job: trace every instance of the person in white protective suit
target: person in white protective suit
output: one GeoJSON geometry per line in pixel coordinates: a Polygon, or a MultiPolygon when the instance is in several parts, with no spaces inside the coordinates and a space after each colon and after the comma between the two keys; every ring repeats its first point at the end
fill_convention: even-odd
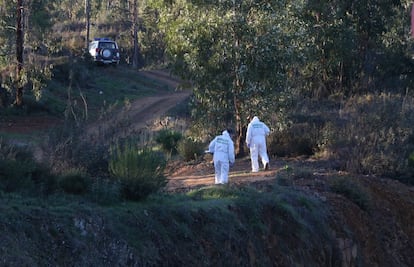
{"type": "Polygon", "coordinates": [[[269,127],[264,123],[260,121],[258,117],[255,115],[248,125],[246,135],[246,142],[247,146],[250,150],[251,164],[252,168],[252,172],[259,172],[259,156],[260,156],[264,169],[264,170],[268,170],[269,166],[269,158],[267,153],[266,138],[269,135],[270,131],[269,127]]]}
{"type": "Polygon", "coordinates": [[[215,172],[215,184],[228,184],[228,177],[229,173],[230,165],[233,165],[235,161],[234,146],[233,142],[231,138],[232,130],[224,130],[221,135],[215,137],[209,144],[209,148],[206,152],[213,154],[213,160],[215,172]]]}

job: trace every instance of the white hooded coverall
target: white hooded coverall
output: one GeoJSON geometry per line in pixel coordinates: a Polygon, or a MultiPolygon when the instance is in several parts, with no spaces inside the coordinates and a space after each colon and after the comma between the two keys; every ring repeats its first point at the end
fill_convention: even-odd
{"type": "Polygon", "coordinates": [[[220,136],[216,136],[210,143],[208,152],[213,153],[213,158],[215,173],[215,184],[224,184],[228,183],[228,178],[230,163],[232,164],[235,162],[234,145],[229,133],[225,129],[220,136]]]}
{"type": "Polygon", "coordinates": [[[254,116],[247,128],[246,139],[246,145],[250,148],[250,152],[252,168],[252,172],[259,172],[259,167],[258,156],[260,155],[264,169],[269,163],[269,158],[267,153],[266,140],[266,136],[269,136],[270,130],[267,125],[260,121],[258,117],[254,116]]]}

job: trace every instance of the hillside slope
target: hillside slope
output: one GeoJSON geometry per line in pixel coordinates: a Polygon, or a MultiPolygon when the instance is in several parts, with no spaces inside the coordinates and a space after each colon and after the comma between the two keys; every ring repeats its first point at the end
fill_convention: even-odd
{"type": "MultiPolygon", "coordinates": [[[[229,186],[221,187],[213,185],[213,170],[209,157],[195,163],[171,162],[169,166],[166,199],[179,199],[174,202],[155,198],[148,202],[139,204],[127,203],[111,206],[99,206],[76,199],[63,200],[49,199],[28,199],[7,195],[0,195],[0,227],[2,234],[0,238],[0,266],[282,266],[333,266],[370,266],[389,267],[414,266],[414,188],[389,179],[354,175],[334,170],[327,160],[308,158],[286,159],[272,159],[271,170],[254,174],[250,173],[249,159],[239,159],[231,170],[229,186]],[[246,191],[247,199],[240,200],[230,197],[234,190],[246,191]],[[211,197],[218,193],[225,197],[211,197]],[[198,196],[206,193],[207,197],[198,196]]],[[[178,102],[188,97],[188,93],[177,92],[167,95],[153,96],[133,102],[130,108],[121,110],[109,119],[121,122],[128,119],[129,127],[118,134],[129,134],[137,132],[178,102]]],[[[17,122],[5,122],[4,127],[11,131],[17,122]]],[[[89,133],[93,137],[93,129],[102,129],[103,125],[92,124],[89,133]]]]}
{"type": "MultiPolygon", "coordinates": [[[[285,188],[290,188],[316,198],[323,202],[324,209],[329,210],[326,223],[331,228],[330,233],[335,240],[336,248],[340,251],[341,265],[326,262],[320,266],[413,266],[414,262],[414,209],[414,188],[389,179],[374,177],[352,175],[332,169],[328,161],[313,159],[302,159],[272,159],[272,168],[268,171],[264,171],[253,174],[249,172],[250,166],[249,159],[237,160],[230,174],[230,184],[238,186],[252,186],[265,190],[278,184],[285,188]]],[[[169,190],[175,192],[186,192],[214,184],[214,170],[208,160],[196,165],[183,166],[172,172],[169,182],[169,190]]],[[[288,229],[290,238],[287,242],[295,242],[295,229],[288,229]]],[[[323,251],[314,253],[316,258],[324,258],[323,251]]],[[[294,265],[281,265],[277,264],[271,266],[296,266],[294,265]]],[[[272,218],[261,218],[265,220],[272,220],[272,218]]],[[[271,238],[279,239],[277,235],[271,238]]],[[[314,266],[306,264],[302,266],[314,266]]]]}
{"type": "MultiPolygon", "coordinates": [[[[177,193],[169,193],[162,198],[151,198],[145,203],[126,203],[107,206],[99,206],[80,200],[38,199],[21,199],[3,194],[0,199],[0,227],[2,234],[0,241],[0,266],[281,266],[333,266],[379,266],[388,267],[413,266],[414,260],[413,247],[414,229],[414,189],[391,180],[368,177],[357,177],[345,176],[357,195],[337,193],[332,190],[332,180],[336,180],[313,161],[289,161],[282,162],[294,169],[304,165],[314,165],[319,172],[303,174],[293,172],[281,182],[286,168],[280,165],[263,174],[268,179],[250,178],[246,172],[243,182],[237,180],[237,173],[232,172],[229,186],[198,185],[185,196],[178,197],[177,193]],[[232,197],[233,190],[241,190],[247,196],[241,199],[232,197]]],[[[192,172],[187,169],[180,179],[187,183],[212,177],[207,162],[192,166],[198,171],[192,172]]],[[[245,167],[249,160],[240,160],[235,168],[245,167]]]]}

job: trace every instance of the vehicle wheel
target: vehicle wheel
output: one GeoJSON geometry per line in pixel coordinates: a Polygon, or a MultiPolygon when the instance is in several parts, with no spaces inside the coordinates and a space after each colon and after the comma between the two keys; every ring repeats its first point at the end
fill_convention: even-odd
{"type": "Polygon", "coordinates": [[[101,52],[101,56],[105,59],[107,59],[111,58],[112,54],[111,50],[107,49],[103,49],[101,52]]]}

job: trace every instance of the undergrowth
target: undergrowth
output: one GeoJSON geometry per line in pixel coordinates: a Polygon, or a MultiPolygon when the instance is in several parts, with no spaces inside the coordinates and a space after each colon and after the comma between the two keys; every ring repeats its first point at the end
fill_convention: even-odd
{"type": "MultiPolygon", "coordinates": [[[[298,265],[307,263],[313,266],[320,266],[309,247],[327,253],[334,262],[337,257],[329,246],[334,247],[334,241],[325,222],[328,212],[318,200],[291,189],[275,186],[271,191],[261,192],[253,188],[220,187],[213,186],[198,189],[185,194],[168,195],[164,194],[155,194],[141,202],[126,202],[104,206],[98,206],[80,196],[60,197],[51,196],[47,199],[30,199],[8,194],[1,196],[0,209],[2,213],[1,224],[6,220],[15,224],[15,228],[26,233],[33,232],[26,244],[33,244],[33,254],[42,258],[42,265],[55,265],[57,260],[48,256],[46,246],[61,241],[82,244],[90,249],[77,251],[79,257],[66,258],[66,263],[75,265],[84,264],[93,266],[113,264],[122,262],[124,253],[129,256],[131,261],[147,266],[174,265],[213,266],[232,266],[236,263],[241,266],[268,266],[277,259],[287,266],[291,263],[298,265]],[[98,257],[84,257],[84,255],[93,255],[104,248],[107,242],[114,242],[108,258],[98,257]],[[36,220],[28,220],[23,223],[18,214],[36,214],[36,220]],[[279,254],[275,255],[267,250],[269,244],[279,254]],[[47,243],[40,240],[45,235],[49,237],[47,243]],[[33,230],[39,226],[39,234],[33,230]],[[281,255],[293,255],[288,258],[281,255]],[[48,209],[39,210],[40,206],[48,209]],[[38,225],[48,225],[43,228],[38,225]],[[275,243],[274,239],[281,240],[275,243]]],[[[63,247],[57,247],[53,252],[65,255],[63,247]]],[[[22,235],[20,240],[24,241],[28,238],[22,235]]]]}
{"type": "Polygon", "coordinates": [[[134,143],[127,142],[123,144],[118,144],[111,148],[110,152],[109,167],[109,171],[115,181],[121,183],[121,193],[123,197],[129,200],[140,200],[144,199],[149,195],[158,191],[166,185],[167,179],[164,174],[164,170],[166,165],[166,161],[164,155],[147,148],[141,149],[134,143]]]}

